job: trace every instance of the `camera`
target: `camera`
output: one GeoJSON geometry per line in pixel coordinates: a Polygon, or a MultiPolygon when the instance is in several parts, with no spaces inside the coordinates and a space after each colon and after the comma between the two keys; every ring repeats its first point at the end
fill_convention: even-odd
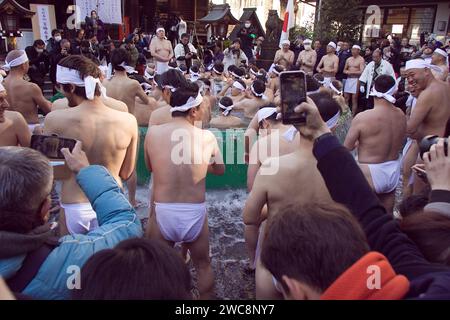
{"type": "MultiPolygon", "coordinates": [[[[420,143],[419,145],[421,158],[423,159],[423,155],[427,152],[429,152],[431,147],[436,144],[438,143],[439,137],[440,136],[435,135],[433,136],[428,136],[423,139],[420,143]]],[[[446,157],[448,154],[448,138],[444,138],[444,150],[446,157]]]]}

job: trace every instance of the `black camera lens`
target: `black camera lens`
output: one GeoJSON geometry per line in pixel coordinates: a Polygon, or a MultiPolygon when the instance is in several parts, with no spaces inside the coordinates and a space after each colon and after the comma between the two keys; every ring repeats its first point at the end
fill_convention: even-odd
{"type": "MultiPolygon", "coordinates": [[[[432,146],[438,143],[439,137],[440,136],[435,135],[434,136],[430,136],[426,137],[421,141],[419,145],[421,158],[423,159],[423,155],[427,152],[429,152],[432,146]]],[[[446,157],[448,154],[448,138],[444,138],[444,150],[446,157]]]]}

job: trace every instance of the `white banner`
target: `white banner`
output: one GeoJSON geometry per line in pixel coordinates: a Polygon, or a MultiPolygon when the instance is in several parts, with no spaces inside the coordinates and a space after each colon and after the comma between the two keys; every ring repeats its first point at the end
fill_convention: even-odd
{"type": "Polygon", "coordinates": [[[36,8],[37,8],[37,12],[39,24],[40,32],[40,37],[45,43],[50,37],[51,39],[51,35],[52,29],[50,20],[49,7],[45,5],[37,5],[36,8]]]}
{"type": "Polygon", "coordinates": [[[77,9],[80,10],[80,18],[84,21],[85,17],[91,15],[91,11],[93,10],[97,11],[99,17],[104,23],[113,24],[122,24],[122,9],[121,0],[76,0],[77,9]]]}

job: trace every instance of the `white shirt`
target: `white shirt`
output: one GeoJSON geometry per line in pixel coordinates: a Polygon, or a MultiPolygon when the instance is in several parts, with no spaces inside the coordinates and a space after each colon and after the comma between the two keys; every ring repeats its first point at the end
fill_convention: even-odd
{"type": "Polygon", "coordinates": [[[181,35],[187,32],[187,24],[184,20],[180,20],[179,24],[178,25],[178,33],[180,39],[181,37],[181,35]]]}

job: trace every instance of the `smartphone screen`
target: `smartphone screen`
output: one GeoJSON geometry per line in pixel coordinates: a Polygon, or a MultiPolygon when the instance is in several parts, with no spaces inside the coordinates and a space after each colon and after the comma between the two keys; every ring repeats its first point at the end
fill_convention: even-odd
{"type": "Polygon", "coordinates": [[[68,148],[71,152],[76,145],[76,140],[71,139],[61,138],[57,136],[33,135],[31,139],[31,148],[40,152],[48,158],[52,160],[63,160],[64,158],[63,154],[61,153],[61,149],[68,148]]]}
{"type": "Polygon", "coordinates": [[[280,83],[281,103],[283,124],[294,124],[303,123],[307,120],[305,116],[294,111],[297,106],[306,101],[307,92],[306,83],[306,74],[302,71],[288,71],[280,73],[280,83]]]}

